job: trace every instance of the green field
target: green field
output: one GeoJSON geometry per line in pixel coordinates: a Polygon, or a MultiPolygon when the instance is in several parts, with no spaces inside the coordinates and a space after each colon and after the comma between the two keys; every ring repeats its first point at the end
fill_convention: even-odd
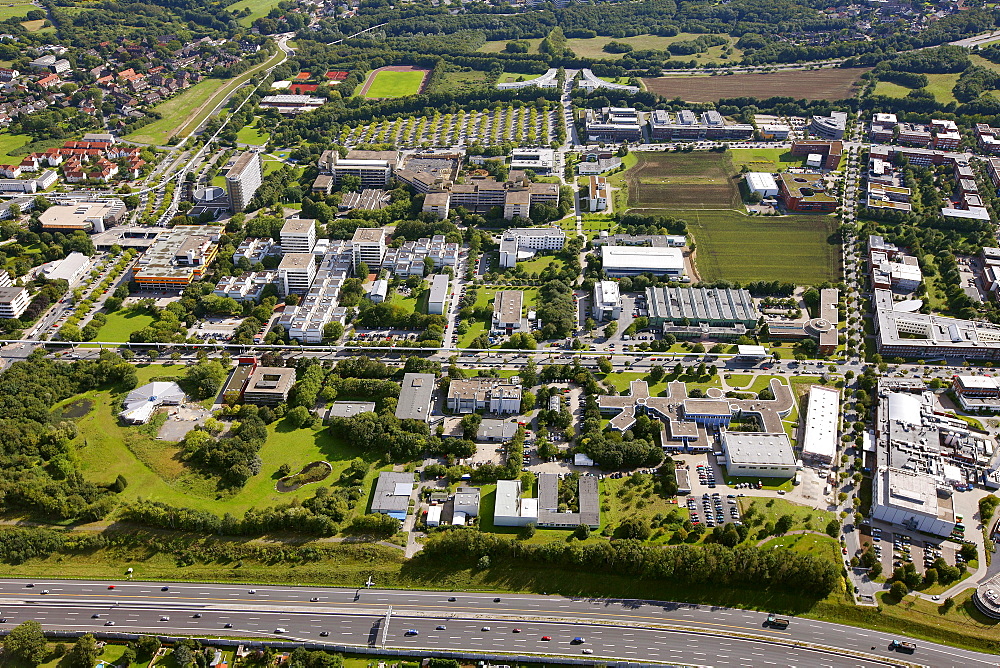
{"type": "MultiPolygon", "coordinates": [[[[487,86],[490,82],[489,74],[486,72],[475,70],[469,71],[450,71],[445,73],[440,80],[436,81],[428,87],[428,93],[454,93],[465,92],[472,88],[487,86]]],[[[501,75],[501,81],[503,77],[509,75],[501,75]]]]}
{"type": "Polygon", "coordinates": [[[267,131],[259,128],[259,118],[253,124],[243,127],[237,134],[237,142],[250,145],[265,145],[269,142],[270,135],[267,131]]]}
{"type": "Polygon", "coordinates": [[[228,9],[233,12],[241,11],[248,8],[252,12],[248,15],[239,19],[240,24],[248,27],[257,19],[268,15],[271,9],[278,5],[278,0],[240,0],[228,6],[228,9]]]}
{"type": "Polygon", "coordinates": [[[417,94],[426,72],[422,71],[412,71],[400,72],[384,70],[377,73],[369,89],[365,94],[365,98],[371,99],[384,98],[396,98],[417,94]]]}
{"type": "Polygon", "coordinates": [[[14,156],[9,154],[10,152],[18,149],[32,141],[32,137],[28,135],[18,134],[0,133],[0,164],[10,165],[14,164],[18,164],[22,161],[22,156],[14,156]]]}
{"type": "Polygon", "coordinates": [[[791,155],[790,150],[780,149],[731,149],[729,153],[732,164],[737,172],[744,164],[752,171],[757,171],[773,173],[786,170],[790,167],[799,167],[804,166],[804,158],[791,155]]]}
{"type": "MultiPolygon", "coordinates": [[[[235,492],[217,488],[215,481],[190,469],[181,461],[179,444],[153,439],[139,428],[119,426],[117,416],[122,395],[112,396],[108,391],[94,391],[75,397],[65,404],[82,398],[94,402],[94,407],[77,422],[80,436],[73,442],[82,471],[87,479],[105,485],[121,473],[130,483],[123,495],[126,500],[141,498],[219,513],[231,512],[240,515],[251,507],[261,507],[301,500],[312,496],[313,488],[307,485],[295,493],[278,493],[274,487],[279,467],[287,462],[294,471],[314,460],[327,460],[334,466],[330,480],[335,480],[354,457],[363,456],[361,452],[342,441],[328,429],[290,429],[282,420],[269,425],[269,437],[259,454],[262,461],[261,473],[250,479],[246,486],[235,492]]],[[[183,367],[151,365],[139,369],[140,384],[155,378],[171,379],[183,373],[183,367]]],[[[369,486],[377,473],[373,470],[366,481],[369,486]]]]}
{"type": "Polygon", "coordinates": [[[152,324],[153,317],[141,311],[121,311],[115,313],[107,314],[107,321],[98,332],[96,340],[104,342],[127,342],[132,333],[152,324]]]}
{"type": "Polygon", "coordinates": [[[6,20],[12,18],[26,16],[27,12],[33,9],[43,9],[40,6],[31,4],[23,4],[17,3],[15,4],[7,4],[0,6],[0,20],[6,20]]]}
{"type": "MultiPolygon", "coordinates": [[[[654,50],[665,51],[670,44],[680,41],[696,39],[699,35],[692,33],[680,33],[674,36],[665,36],[645,35],[632,37],[618,38],[603,36],[582,39],[576,38],[567,40],[568,46],[577,56],[585,58],[620,59],[626,54],[616,54],[608,53],[603,50],[604,46],[613,41],[630,44],[636,51],[647,50],[654,50]]],[[[705,63],[712,62],[738,62],[742,57],[742,51],[734,47],[732,53],[724,59],[723,52],[725,45],[711,47],[704,53],[677,57],[686,59],[693,58],[705,63]]],[[[734,45],[737,40],[728,36],[730,45],[734,45]]]]}
{"type": "Polygon", "coordinates": [[[901,98],[905,96],[914,89],[891,82],[885,81],[877,81],[874,91],[874,95],[896,98],[901,98]]]}
{"type": "MultiPolygon", "coordinates": [[[[936,101],[940,103],[957,102],[952,91],[961,73],[949,73],[935,74],[927,74],[929,82],[925,89],[934,95],[936,101]]],[[[897,98],[904,97],[914,89],[890,82],[880,81],[876,84],[874,94],[897,98]]]]}
{"type": "Polygon", "coordinates": [[[202,81],[176,96],[156,106],[154,110],[161,114],[162,118],[132,133],[126,137],[129,141],[155,145],[164,145],[172,136],[186,137],[197,129],[215,108],[231,93],[258,72],[276,64],[285,56],[279,51],[268,60],[230,80],[209,78],[202,81]]]}
{"type": "MultiPolygon", "coordinates": [[[[512,40],[500,40],[496,41],[489,41],[477,50],[480,52],[491,53],[499,53],[504,51],[507,43],[512,40]]],[[[542,40],[542,38],[531,38],[533,39],[518,40],[529,43],[529,53],[538,53],[538,47],[542,40]]]]}

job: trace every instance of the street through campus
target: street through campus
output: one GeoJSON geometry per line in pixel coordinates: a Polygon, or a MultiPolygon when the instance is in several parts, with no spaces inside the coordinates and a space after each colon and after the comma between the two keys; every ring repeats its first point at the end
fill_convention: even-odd
{"type": "Polygon", "coordinates": [[[47,631],[99,632],[206,638],[247,637],[343,647],[368,647],[381,650],[423,650],[506,655],[566,655],[593,658],[636,662],[728,666],[881,666],[907,664],[938,666],[996,666],[996,657],[919,641],[916,655],[900,655],[889,646],[899,635],[792,617],[787,629],[770,628],[765,613],[710,606],[625,599],[573,598],[558,596],[331,588],[111,581],[0,580],[0,606],[8,627],[33,618],[47,631]]]}

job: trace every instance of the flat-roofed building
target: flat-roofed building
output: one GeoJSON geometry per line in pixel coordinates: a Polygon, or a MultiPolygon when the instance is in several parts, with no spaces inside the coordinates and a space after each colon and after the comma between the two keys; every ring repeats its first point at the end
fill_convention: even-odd
{"type": "Polygon", "coordinates": [[[46,278],[50,280],[65,280],[72,286],[84,273],[91,263],[90,257],[78,252],[74,251],[65,258],[45,265],[43,272],[46,278]]]}
{"type": "Polygon", "coordinates": [[[464,513],[470,517],[474,517],[478,516],[480,507],[480,498],[481,494],[479,489],[474,487],[459,487],[454,496],[454,511],[464,513]]]}
{"type": "Polygon", "coordinates": [[[583,524],[595,530],[600,527],[600,503],[597,478],[593,476],[580,476],[578,480],[577,501],[578,510],[574,511],[559,512],[559,487],[560,475],[552,473],[541,473],[538,477],[538,527],[573,529],[583,524]]]}
{"type": "Polygon", "coordinates": [[[514,414],[520,412],[522,392],[520,385],[507,379],[478,377],[470,379],[455,379],[450,382],[446,402],[447,408],[455,413],[465,414],[480,411],[496,414],[514,414]]]}
{"type": "Polygon", "coordinates": [[[778,195],[779,190],[773,174],[762,172],[747,172],[744,176],[748,189],[752,192],[760,194],[763,198],[774,197],[778,195]]]}
{"type": "Polygon", "coordinates": [[[339,152],[335,150],[329,150],[322,154],[319,163],[320,172],[332,175],[336,184],[342,183],[345,176],[355,176],[359,178],[363,187],[370,188],[383,188],[387,187],[399,160],[399,153],[395,151],[378,151],[350,150],[345,158],[341,158],[339,152]]]}
{"type": "Polygon", "coordinates": [[[546,228],[510,228],[503,233],[500,244],[500,266],[506,268],[514,267],[518,259],[525,259],[533,255],[536,250],[559,250],[563,248],[565,243],[565,232],[560,228],[554,227],[546,228]]]}
{"type": "Polygon", "coordinates": [[[449,288],[449,277],[445,274],[436,274],[431,277],[427,308],[427,314],[444,314],[449,288]]]}
{"type": "Polygon", "coordinates": [[[448,217],[450,210],[450,202],[451,196],[448,191],[442,191],[438,192],[428,192],[425,196],[422,208],[422,213],[429,213],[443,220],[448,217]]]}
{"type": "Polygon", "coordinates": [[[384,302],[387,299],[389,287],[387,279],[378,279],[373,282],[366,295],[369,300],[376,304],[384,302]]]}
{"type": "Polygon", "coordinates": [[[831,465],[836,457],[838,445],[838,434],[840,399],[840,394],[838,390],[814,384],[810,389],[802,453],[803,460],[825,466],[831,465]]]}
{"type": "Polygon", "coordinates": [[[302,294],[308,291],[315,277],[316,269],[313,255],[309,253],[288,253],[283,256],[278,268],[283,294],[302,294]]]}
{"type": "Polygon", "coordinates": [[[748,329],[755,328],[759,317],[759,313],[749,292],[743,289],[721,288],[713,288],[667,287],[646,289],[650,325],[657,326],[668,324],[705,324],[711,326],[732,326],[738,324],[748,329]]]}
{"type": "Polygon", "coordinates": [[[603,211],[607,209],[610,198],[610,192],[608,183],[606,178],[602,176],[591,175],[589,178],[588,203],[590,212],[603,211]]]}
{"type": "Polygon", "coordinates": [[[893,292],[875,288],[873,301],[878,349],[883,356],[895,356],[926,359],[946,357],[1000,361],[1000,326],[983,321],[965,320],[943,316],[914,312],[896,307],[893,292]]]}
{"type": "Polygon", "coordinates": [[[363,261],[372,271],[380,268],[385,257],[387,248],[385,229],[380,228],[359,228],[355,231],[352,241],[355,269],[363,261]]]}
{"type": "Polygon", "coordinates": [[[518,428],[518,424],[514,421],[510,420],[492,419],[484,419],[481,422],[476,434],[475,441],[480,442],[506,443],[513,439],[517,432],[518,428]]]}
{"type": "Polygon", "coordinates": [[[629,277],[647,273],[655,276],[687,281],[682,250],[675,248],[668,248],[633,246],[602,246],[601,250],[604,272],[611,277],[629,277]]]}
{"type": "Polygon", "coordinates": [[[655,110],[649,114],[649,126],[650,136],[653,141],[688,141],[708,139],[723,140],[728,139],[739,140],[752,139],[754,135],[754,127],[748,124],[734,123],[727,123],[724,117],[716,110],[710,110],[697,114],[689,109],[676,112],[663,110],[655,110]]]}
{"type": "Polygon", "coordinates": [[[839,141],[796,141],[792,143],[790,152],[793,156],[800,157],[818,153],[824,157],[822,167],[827,170],[836,170],[839,166],[840,161],[843,153],[843,142],[839,141]]]}
{"type": "Polygon", "coordinates": [[[528,219],[530,214],[530,209],[532,202],[531,193],[527,190],[512,190],[506,192],[504,199],[503,212],[504,219],[509,220],[516,218],[521,218],[528,219]]]}
{"type": "Polygon", "coordinates": [[[552,172],[555,162],[555,153],[554,149],[548,148],[526,148],[522,149],[515,149],[512,153],[510,165],[510,169],[515,170],[530,170],[539,175],[545,175],[552,172]]]}
{"type": "Polygon", "coordinates": [[[322,106],[327,101],[323,98],[307,95],[280,94],[276,95],[265,96],[260,100],[259,107],[266,109],[273,109],[279,113],[285,115],[293,115],[312,111],[322,106]]]}
{"type": "Polygon", "coordinates": [[[0,318],[5,319],[15,319],[20,317],[24,313],[30,302],[27,287],[7,286],[5,287],[0,287],[0,318]]]}
{"type": "Polygon", "coordinates": [[[931,476],[887,466],[879,468],[875,473],[873,481],[872,516],[874,520],[905,526],[909,529],[939,536],[950,536],[956,524],[953,500],[950,495],[939,494],[939,483],[931,476]]]}
{"type": "Polygon", "coordinates": [[[280,232],[281,247],[283,253],[311,253],[316,243],[316,221],[312,219],[291,218],[286,220],[280,232]]]}
{"type": "Polygon", "coordinates": [[[44,231],[59,231],[67,233],[79,230],[90,233],[101,233],[122,221],[127,213],[127,208],[121,200],[112,199],[108,200],[82,200],[61,202],[52,205],[39,215],[39,221],[44,231]]]}
{"type": "Polygon", "coordinates": [[[491,332],[510,334],[526,329],[526,325],[523,315],[523,292],[518,290],[502,290],[495,293],[491,332]]]}
{"type": "Polygon", "coordinates": [[[830,212],[835,210],[839,203],[838,198],[828,192],[825,178],[820,175],[783,172],[779,175],[778,184],[780,197],[786,209],[790,211],[801,212],[830,212]]]}
{"type": "Polygon", "coordinates": [[[160,233],[151,247],[139,257],[133,273],[133,279],[143,290],[182,290],[193,281],[200,280],[205,275],[207,268],[214,260],[218,252],[218,242],[221,228],[195,225],[180,225],[160,233]]]}
{"type": "Polygon", "coordinates": [[[221,279],[213,292],[214,296],[231,298],[239,302],[257,302],[261,299],[263,291],[268,285],[277,285],[280,281],[277,271],[264,271],[260,272],[249,272],[236,276],[228,276],[221,279]]]}
{"type": "Polygon", "coordinates": [[[400,419],[413,419],[427,422],[431,409],[431,404],[436,378],[433,373],[406,373],[403,378],[401,390],[397,404],[395,416],[400,419]]]}
{"type": "Polygon", "coordinates": [[[373,494],[370,510],[373,513],[385,514],[401,521],[405,520],[409,507],[410,500],[414,485],[414,473],[396,472],[381,472],[377,480],[373,494]]]}
{"type": "Polygon", "coordinates": [[[809,126],[810,132],[818,137],[834,140],[839,140],[843,139],[848,118],[848,113],[835,111],[828,116],[813,116],[809,126]]]}
{"type": "Polygon", "coordinates": [[[594,286],[594,291],[592,313],[594,319],[598,321],[611,320],[617,320],[621,314],[621,298],[618,284],[613,281],[597,281],[594,286]]]}
{"type": "Polygon", "coordinates": [[[539,515],[538,500],[533,498],[522,498],[522,489],[521,480],[498,480],[495,495],[494,526],[525,526],[529,524],[537,524],[539,515]]]}
{"type": "Polygon", "coordinates": [[[789,439],[786,433],[766,433],[721,431],[721,442],[726,461],[727,473],[731,476],[792,478],[800,468],[789,439]]]}
{"type": "Polygon", "coordinates": [[[638,111],[633,108],[606,107],[598,110],[588,109],[585,113],[585,133],[587,141],[604,141],[617,142],[642,140],[642,128],[644,124],[638,111]]]}
{"type": "Polygon", "coordinates": [[[246,403],[260,405],[275,406],[286,401],[290,391],[295,382],[296,373],[294,368],[257,366],[250,375],[242,394],[242,400],[246,403]]]}
{"type": "Polygon", "coordinates": [[[243,212],[262,183],[262,166],[260,156],[256,151],[245,151],[239,155],[226,172],[225,176],[226,190],[230,199],[230,206],[234,212],[243,212]]]}

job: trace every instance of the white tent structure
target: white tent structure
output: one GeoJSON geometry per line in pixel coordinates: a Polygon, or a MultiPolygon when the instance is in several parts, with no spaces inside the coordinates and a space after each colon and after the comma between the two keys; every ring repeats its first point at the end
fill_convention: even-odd
{"type": "Polygon", "coordinates": [[[119,416],[125,421],[131,424],[145,424],[160,405],[177,405],[183,402],[185,398],[185,394],[175,382],[153,382],[133,390],[126,398],[124,402],[124,409],[119,416]]]}

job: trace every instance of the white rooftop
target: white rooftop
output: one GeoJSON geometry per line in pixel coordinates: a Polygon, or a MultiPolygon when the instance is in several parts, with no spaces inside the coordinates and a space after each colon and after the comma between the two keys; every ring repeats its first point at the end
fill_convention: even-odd
{"type": "Polygon", "coordinates": [[[675,248],[645,247],[631,246],[601,246],[604,269],[634,269],[656,271],[672,271],[683,272],[684,266],[682,250],[675,248]]]}
{"type": "Polygon", "coordinates": [[[810,389],[803,449],[803,455],[810,454],[831,460],[835,457],[837,449],[837,430],[839,419],[840,395],[837,390],[819,385],[813,385],[810,389]]]}

